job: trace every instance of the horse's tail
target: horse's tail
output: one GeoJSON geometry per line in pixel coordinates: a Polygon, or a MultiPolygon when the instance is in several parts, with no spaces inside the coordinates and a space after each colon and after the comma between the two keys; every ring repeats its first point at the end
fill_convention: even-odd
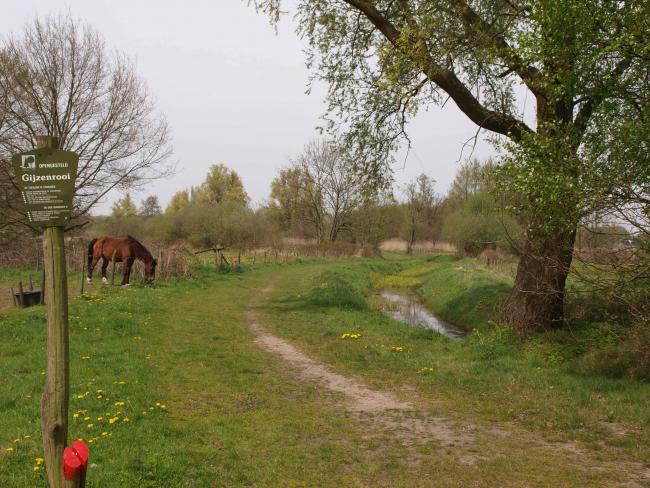
{"type": "Polygon", "coordinates": [[[93,238],[89,243],[88,245],[87,254],[87,269],[90,273],[94,253],[93,248],[96,242],[97,242],[97,238],[93,238]]]}

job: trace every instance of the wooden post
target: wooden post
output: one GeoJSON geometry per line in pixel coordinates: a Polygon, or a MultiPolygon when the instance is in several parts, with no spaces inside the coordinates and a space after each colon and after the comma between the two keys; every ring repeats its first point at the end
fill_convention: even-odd
{"type": "Polygon", "coordinates": [[[15,294],[13,287],[9,289],[10,290],[12,301],[14,305],[14,306],[18,307],[18,305],[15,294]]]}
{"type": "Polygon", "coordinates": [[[41,271],[42,272],[41,277],[41,290],[40,301],[40,305],[44,305],[45,303],[45,268],[43,267],[41,271]]]}
{"type": "Polygon", "coordinates": [[[114,250],[112,254],[112,258],[111,260],[112,264],[111,279],[111,286],[114,286],[115,282],[115,277],[116,257],[116,250],[114,250]]]}
{"type": "Polygon", "coordinates": [[[82,258],[81,276],[80,289],[80,295],[83,295],[84,291],[85,281],[85,264],[86,260],[82,258]]]}
{"type": "Polygon", "coordinates": [[[28,276],[28,291],[33,291],[33,283],[32,278],[30,273],[28,276]]]}
{"type": "Polygon", "coordinates": [[[20,308],[25,308],[24,292],[23,289],[22,281],[20,281],[19,284],[19,304],[20,308]]]}
{"type": "MultiPolygon", "coordinates": [[[[67,443],[69,392],[69,354],[68,331],[68,297],[64,242],[64,226],[46,227],[43,238],[43,257],[44,281],[42,289],[48,297],[47,304],[47,327],[48,331],[47,348],[47,368],[46,381],[41,406],[43,442],[49,488],[63,488],[63,451],[67,443]]],[[[58,149],[58,139],[53,137],[37,137],[37,148],[58,149]]]]}
{"type": "Polygon", "coordinates": [[[58,488],[63,486],[63,450],[67,444],[69,387],[69,362],[67,280],[65,263],[63,227],[47,227],[44,236],[44,266],[46,275],[47,313],[48,332],[47,349],[47,370],[46,383],[41,405],[43,439],[49,488],[58,488]]]}

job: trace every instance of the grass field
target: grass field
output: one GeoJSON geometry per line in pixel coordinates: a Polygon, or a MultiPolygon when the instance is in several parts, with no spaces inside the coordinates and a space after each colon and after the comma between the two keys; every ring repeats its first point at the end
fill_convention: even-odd
{"type": "MultiPolygon", "coordinates": [[[[637,381],[582,374],[575,367],[579,353],[570,341],[544,336],[523,343],[492,324],[496,304],[508,291],[508,277],[494,275],[473,261],[440,256],[429,259],[390,254],[373,260],[318,260],[261,266],[238,273],[217,274],[201,271],[193,279],[127,288],[95,287],[86,295],[71,299],[71,436],[91,443],[89,487],[280,486],[612,486],[625,483],[642,486],[649,481],[640,476],[650,464],[650,385],[637,381]],[[301,377],[279,357],[255,345],[247,313],[253,307],[264,327],[335,371],[415,404],[419,416],[443,418],[469,441],[447,444],[404,436],[399,425],[379,429],[375,417],[365,417],[347,409],[345,398],[301,377]],[[435,333],[397,323],[368,306],[366,297],[375,287],[415,286],[429,306],[443,317],[473,332],[463,341],[450,341],[435,333]],[[342,338],[345,333],[359,333],[358,339],[342,338]]],[[[0,402],[0,487],[45,486],[40,437],[39,403],[45,365],[45,316],[41,306],[23,310],[0,308],[0,365],[4,376],[0,402]]],[[[16,277],[14,270],[0,270],[0,284],[16,277]]]]}

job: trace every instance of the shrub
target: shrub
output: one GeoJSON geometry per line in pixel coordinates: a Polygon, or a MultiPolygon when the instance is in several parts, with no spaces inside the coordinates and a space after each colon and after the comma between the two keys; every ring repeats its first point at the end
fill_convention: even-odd
{"type": "Polygon", "coordinates": [[[364,290],[368,285],[352,273],[344,270],[333,270],[323,272],[314,279],[314,285],[308,295],[307,300],[311,305],[319,307],[334,307],[361,310],[366,309],[367,305],[364,296],[364,290]]]}
{"type": "Polygon", "coordinates": [[[463,205],[448,216],[443,223],[442,234],[443,239],[452,243],[464,254],[475,256],[487,249],[511,250],[508,237],[516,237],[520,231],[513,218],[501,213],[495,200],[486,193],[477,193],[469,198],[463,205]]]}

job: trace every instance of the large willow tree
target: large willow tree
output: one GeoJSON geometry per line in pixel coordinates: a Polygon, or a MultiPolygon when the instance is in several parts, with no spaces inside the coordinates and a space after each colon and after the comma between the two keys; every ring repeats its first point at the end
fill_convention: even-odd
{"type": "MultiPolygon", "coordinates": [[[[375,182],[387,174],[390,155],[406,137],[406,123],[421,108],[445,103],[449,98],[480,129],[491,132],[503,155],[498,188],[508,199],[510,210],[521,218],[526,234],[514,287],[505,308],[505,319],[520,333],[556,327],[562,323],[566,279],[570,269],[577,224],[589,210],[591,178],[606,171],[594,171],[594,166],[604,162],[588,159],[585,144],[598,131],[609,131],[601,117],[633,114],[643,109],[648,80],[648,2],[644,0],[621,1],[593,0],[299,0],[298,13],[299,30],[310,42],[308,62],[316,79],[327,82],[330,129],[346,132],[347,142],[365,164],[361,170],[375,182]],[[525,90],[536,103],[536,120],[532,125],[525,122],[516,97],[517,89],[525,90]],[[612,106],[625,106],[625,110],[612,110],[612,106]]],[[[280,16],[281,0],[257,0],[256,5],[276,19],[280,16]]]]}

